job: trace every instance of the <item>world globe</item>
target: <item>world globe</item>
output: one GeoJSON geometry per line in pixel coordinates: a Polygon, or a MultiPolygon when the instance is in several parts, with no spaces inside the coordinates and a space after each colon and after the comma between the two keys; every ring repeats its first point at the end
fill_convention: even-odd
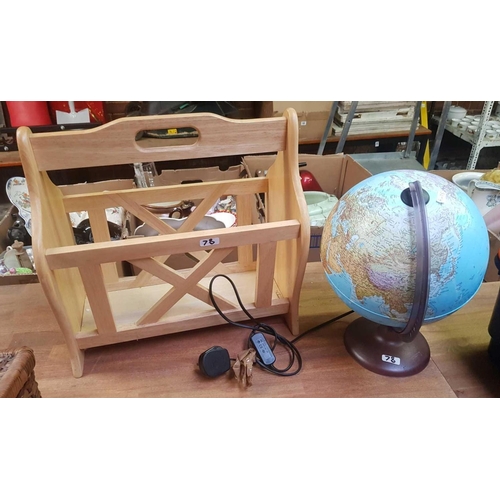
{"type": "MultiPolygon", "coordinates": [[[[483,217],[470,197],[451,182],[430,172],[414,170],[395,170],[376,174],[354,186],[341,197],[326,219],[321,242],[320,256],[327,279],[337,296],[354,311],[370,322],[395,329],[404,329],[408,324],[415,301],[417,274],[417,240],[415,208],[403,196],[411,183],[419,183],[425,196],[425,213],[428,235],[428,266],[426,306],[422,313],[422,324],[438,321],[463,307],[477,292],[484,278],[489,258],[489,237],[483,217]]],[[[366,321],[363,326],[359,331],[366,330],[366,321]]]]}

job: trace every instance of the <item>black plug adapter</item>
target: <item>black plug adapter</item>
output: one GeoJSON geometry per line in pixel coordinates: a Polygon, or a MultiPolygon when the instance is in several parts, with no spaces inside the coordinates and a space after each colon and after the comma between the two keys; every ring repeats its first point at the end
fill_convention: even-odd
{"type": "Polygon", "coordinates": [[[230,357],[228,351],[220,346],[214,346],[201,354],[199,357],[198,364],[200,370],[206,377],[215,378],[225,373],[231,368],[230,357]]]}

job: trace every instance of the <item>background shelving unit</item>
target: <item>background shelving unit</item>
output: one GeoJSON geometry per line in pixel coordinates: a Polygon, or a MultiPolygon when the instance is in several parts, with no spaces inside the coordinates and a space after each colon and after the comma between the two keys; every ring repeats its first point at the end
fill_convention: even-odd
{"type": "MultiPolygon", "coordinates": [[[[493,139],[486,138],[487,123],[490,121],[495,101],[485,101],[481,114],[481,117],[478,126],[477,134],[471,134],[465,130],[455,127],[448,123],[445,126],[446,130],[457,137],[472,145],[466,168],[467,170],[471,170],[475,169],[481,150],[488,147],[500,147],[500,137],[493,139]]],[[[447,116],[442,117],[446,122],[447,116]]]]}

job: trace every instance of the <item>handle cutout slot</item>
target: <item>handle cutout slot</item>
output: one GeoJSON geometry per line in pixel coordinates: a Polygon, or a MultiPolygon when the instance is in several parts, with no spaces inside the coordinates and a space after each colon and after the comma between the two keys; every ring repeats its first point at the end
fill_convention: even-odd
{"type": "Polygon", "coordinates": [[[175,128],[149,130],[142,130],[136,135],[135,139],[139,147],[146,149],[162,148],[172,146],[187,146],[194,145],[198,140],[200,135],[198,129],[191,127],[181,127],[175,128]]]}

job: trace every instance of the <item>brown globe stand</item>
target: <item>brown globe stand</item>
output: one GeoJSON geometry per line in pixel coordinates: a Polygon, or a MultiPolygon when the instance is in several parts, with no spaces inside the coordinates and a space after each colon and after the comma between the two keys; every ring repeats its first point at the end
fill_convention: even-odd
{"type": "Polygon", "coordinates": [[[426,313],[429,293],[430,251],[428,223],[425,205],[429,199],[428,193],[423,191],[419,181],[409,183],[409,187],[402,192],[401,199],[406,205],[415,207],[416,241],[416,272],[414,300],[408,323],[403,330],[379,324],[362,317],[352,322],[347,328],[344,335],[344,343],[348,352],[357,362],[370,371],[383,375],[395,377],[402,377],[414,375],[420,372],[428,365],[430,358],[430,349],[426,340],[419,331],[426,313]]]}

